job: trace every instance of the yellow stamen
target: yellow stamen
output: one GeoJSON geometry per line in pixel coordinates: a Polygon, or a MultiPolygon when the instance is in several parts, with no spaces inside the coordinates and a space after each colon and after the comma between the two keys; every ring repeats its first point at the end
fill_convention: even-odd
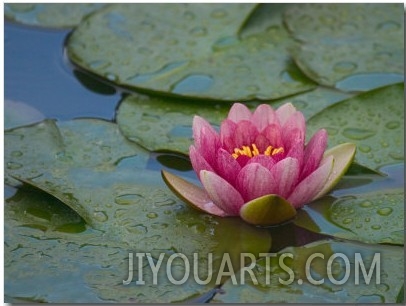
{"type": "MultiPolygon", "coordinates": [[[[260,151],[259,150],[255,144],[252,144],[250,148],[250,146],[242,146],[242,148],[236,148],[234,149],[234,153],[232,153],[232,156],[236,159],[240,156],[246,156],[250,158],[254,157],[255,156],[261,155],[260,151]]],[[[268,156],[272,156],[279,153],[283,153],[284,151],[283,147],[275,148],[271,146],[268,146],[264,152],[261,154],[268,156]]]]}

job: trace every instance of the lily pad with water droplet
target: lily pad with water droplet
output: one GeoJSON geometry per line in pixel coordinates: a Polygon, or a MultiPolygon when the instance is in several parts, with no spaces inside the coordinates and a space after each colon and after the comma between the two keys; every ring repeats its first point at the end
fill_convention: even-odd
{"type": "Polygon", "coordinates": [[[133,166],[144,167],[149,157],[147,152],[121,135],[118,128],[115,124],[106,121],[94,119],[79,119],[66,122],[56,122],[52,120],[46,120],[35,125],[7,130],[5,134],[5,168],[6,184],[17,185],[16,181],[11,178],[9,174],[30,178],[40,176],[47,171],[57,172],[70,167],[93,167],[97,169],[112,168],[122,160],[131,162],[126,166],[133,166]]]}
{"type": "Polygon", "coordinates": [[[404,88],[403,84],[396,84],[362,94],[358,96],[336,104],[325,109],[313,117],[307,122],[308,132],[308,136],[313,135],[315,131],[321,128],[326,128],[329,136],[328,142],[330,147],[347,142],[351,142],[357,144],[357,149],[355,161],[365,166],[375,169],[383,165],[398,163],[404,160],[404,88]]]}
{"type": "MultiPolygon", "coordinates": [[[[8,169],[8,174],[29,186],[37,188],[53,196],[52,202],[68,205],[74,216],[88,225],[79,232],[72,222],[66,222],[53,226],[54,212],[46,210],[47,200],[40,200],[32,205],[15,197],[11,201],[21,202],[22,211],[15,205],[19,212],[6,221],[8,247],[6,271],[7,279],[12,275],[7,291],[9,296],[22,297],[18,292],[24,292],[24,297],[35,294],[50,302],[64,302],[69,301],[94,302],[105,300],[120,302],[163,302],[187,299],[213,288],[221,258],[224,253],[229,253],[235,269],[241,268],[239,257],[240,252],[258,253],[269,250],[271,242],[268,231],[250,226],[236,218],[220,219],[190,209],[176,199],[163,183],[159,172],[146,169],[145,152],[136,145],[129,142],[119,134],[115,124],[99,120],[82,119],[56,124],[52,121],[12,130],[8,133],[6,161],[19,157],[24,166],[22,171],[8,169]],[[181,288],[169,282],[164,268],[158,276],[159,289],[152,283],[152,271],[146,268],[141,272],[135,259],[134,281],[126,286],[122,283],[128,276],[128,257],[130,252],[148,252],[156,261],[163,252],[163,267],[172,254],[180,252],[188,256],[190,263],[193,259],[193,253],[200,254],[200,278],[211,275],[213,280],[204,286],[197,284],[192,277],[181,288]],[[50,134],[49,130],[55,132],[65,155],[56,157],[52,137],[46,142],[39,142],[44,136],[50,134]],[[60,290],[66,290],[65,286],[82,293],[76,298],[68,299],[65,294],[58,294],[60,290]],[[31,259],[29,272],[23,264],[33,253],[44,260],[31,259]],[[37,164],[33,145],[46,157],[37,164]],[[139,273],[143,273],[145,287],[134,284],[139,273]],[[213,270],[207,268],[208,253],[213,253],[213,270]],[[48,271],[53,271],[60,266],[65,266],[51,277],[48,271]],[[10,153],[19,149],[23,154],[17,157],[10,153]],[[134,157],[142,158],[134,163],[125,159],[134,157]],[[59,283],[67,285],[55,288],[50,283],[59,283]],[[31,169],[40,171],[39,175],[32,176],[31,169]]],[[[185,272],[183,268],[176,264],[173,271],[175,280],[185,272]]]]}
{"type": "Polygon", "coordinates": [[[68,40],[67,49],[68,55],[74,64],[120,86],[140,91],[175,96],[221,100],[273,99],[313,89],[315,84],[305,77],[290,59],[287,49],[294,43],[281,24],[275,33],[262,32],[239,39],[238,33],[254,8],[255,4],[137,4],[135,5],[113,5],[91,16],[75,30],[68,40]]]}
{"type": "MultiPolygon", "coordinates": [[[[213,125],[219,127],[222,120],[226,118],[231,105],[228,103],[217,103],[203,104],[192,101],[187,101],[158,98],[154,98],[143,96],[127,96],[120,104],[117,112],[116,119],[121,131],[127,138],[148,149],[153,151],[162,150],[170,150],[183,153],[188,154],[190,145],[193,143],[192,136],[192,120],[194,115],[198,114],[207,120],[213,125]]],[[[350,97],[351,95],[320,87],[314,90],[270,103],[272,107],[276,108],[285,103],[290,102],[308,118],[322,110],[328,106],[350,97]]],[[[262,102],[257,102],[253,101],[245,104],[252,110],[262,102]]]]}
{"type": "Polygon", "coordinates": [[[233,284],[231,279],[224,284],[222,288],[224,292],[215,296],[212,302],[231,303],[363,303],[369,302],[388,303],[395,303],[398,294],[403,285],[403,248],[394,246],[381,246],[378,253],[374,246],[359,244],[350,242],[326,241],[321,240],[301,247],[289,247],[282,250],[274,257],[264,258],[258,261],[252,271],[258,283],[254,283],[250,275],[245,273],[245,283],[240,285],[242,278],[238,274],[236,280],[239,285],[233,284]],[[341,282],[348,274],[348,280],[338,285],[333,282],[341,282]],[[357,285],[356,281],[355,272],[358,267],[359,274],[357,285]],[[322,281],[322,284],[312,284],[316,281],[322,281]],[[366,273],[362,272],[362,263],[366,273]],[[288,258],[290,253],[293,259],[288,258]],[[369,282],[367,274],[370,273],[369,282]],[[327,262],[332,259],[332,264],[327,262]],[[341,258],[345,258],[346,262],[341,258]],[[379,262],[379,266],[375,263],[379,262]]]}
{"type": "Polygon", "coordinates": [[[294,37],[302,42],[301,46],[294,49],[292,53],[296,63],[306,75],[320,84],[330,86],[336,86],[342,90],[350,91],[367,90],[402,81],[404,72],[403,45],[404,28],[403,15],[404,11],[402,4],[385,4],[303,4],[290,7],[286,12],[284,20],[294,37]]]}
{"type": "Polygon", "coordinates": [[[299,212],[295,222],[298,225],[310,230],[320,233],[331,235],[331,236],[370,243],[404,244],[404,203],[403,205],[404,194],[403,190],[397,189],[389,189],[380,191],[358,194],[354,194],[350,192],[337,198],[333,197],[326,197],[309,205],[299,212]]]}
{"type": "Polygon", "coordinates": [[[85,16],[105,6],[105,4],[90,3],[6,3],[4,6],[4,13],[6,18],[23,24],[51,28],[70,28],[75,26],[80,23],[85,16]]]}

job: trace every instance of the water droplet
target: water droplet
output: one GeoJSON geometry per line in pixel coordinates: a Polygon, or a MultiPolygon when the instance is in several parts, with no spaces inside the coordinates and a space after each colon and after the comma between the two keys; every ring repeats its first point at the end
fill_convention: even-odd
{"type": "Polygon", "coordinates": [[[117,196],[114,201],[115,201],[116,204],[121,205],[131,205],[140,203],[140,202],[143,198],[141,195],[137,194],[122,194],[124,195],[117,196]]]}
{"type": "Polygon", "coordinates": [[[346,218],[343,220],[343,224],[349,224],[353,222],[353,219],[351,218],[346,218]]]}
{"type": "Polygon", "coordinates": [[[364,140],[371,137],[375,135],[376,133],[375,131],[358,128],[346,128],[345,130],[344,128],[343,135],[346,137],[355,140],[364,140]]]}
{"type": "Polygon", "coordinates": [[[154,219],[158,217],[158,214],[153,212],[151,212],[146,215],[146,216],[151,219],[154,219]]]}
{"type": "Polygon", "coordinates": [[[381,284],[377,284],[376,287],[379,291],[381,291],[385,292],[389,290],[390,289],[389,285],[388,285],[384,283],[379,283],[381,284]]]}
{"type": "Polygon", "coordinates": [[[384,207],[386,208],[382,208],[378,209],[377,213],[382,216],[386,216],[390,215],[393,211],[393,209],[389,207],[384,207]]]}
{"type": "Polygon", "coordinates": [[[370,222],[370,218],[368,217],[367,217],[363,220],[366,222],[370,222]]]}
{"type": "Polygon", "coordinates": [[[349,61],[343,61],[335,64],[333,68],[334,70],[334,71],[342,73],[349,73],[353,71],[357,68],[357,64],[354,63],[349,61]]]}
{"type": "Polygon", "coordinates": [[[179,67],[185,64],[187,62],[183,61],[177,61],[179,62],[175,62],[164,65],[163,67],[153,72],[140,74],[137,74],[126,79],[134,83],[141,83],[149,81],[155,77],[157,77],[162,74],[168,73],[170,71],[174,70],[179,67]]]}
{"type": "Polygon", "coordinates": [[[193,74],[195,75],[190,75],[181,80],[175,84],[174,85],[172,89],[172,92],[181,94],[186,93],[197,93],[204,92],[210,89],[214,83],[214,81],[212,77],[208,75],[198,74],[193,74]]]}
{"type": "Polygon", "coordinates": [[[109,61],[99,60],[95,61],[93,61],[89,63],[90,68],[97,70],[102,69],[104,69],[110,66],[112,64],[109,61]]]}
{"type": "Polygon", "coordinates": [[[130,219],[126,219],[121,222],[121,223],[126,229],[127,231],[132,233],[135,234],[143,235],[147,233],[148,231],[147,227],[146,227],[143,225],[138,223],[134,220],[130,219]]]}
{"type": "Polygon", "coordinates": [[[23,166],[22,164],[14,162],[7,162],[7,169],[14,170],[16,170],[22,168],[23,166]]]}
{"type": "Polygon", "coordinates": [[[93,218],[98,221],[100,222],[104,222],[108,220],[108,218],[107,214],[103,211],[95,211],[93,214],[93,218]]]}
{"type": "Polygon", "coordinates": [[[363,295],[357,299],[356,303],[363,303],[367,304],[372,303],[384,303],[385,299],[380,295],[372,294],[374,295],[363,295]]]}
{"type": "Polygon", "coordinates": [[[393,56],[391,52],[383,51],[382,52],[378,52],[376,53],[376,57],[382,60],[390,59],[393,56]]]}
{"type": "Polygon", "coordinates": [[[216,18],[222,18],[226,16],[227,16],[227,12],[223,9],[218,9],[214,10],[211,14],[211,17],[216,18]]]}
{"type": "Polygon", "coordinates": [[[158,206],[171,206],[177,203],[176,202],[176,201],[172,199],[162,199],[164,200],[157,201],[154,203],[158,206]]]}
{"type": "Polygon", "coordinates": [[[151,228],[155,229],[160,230],[164,229],[168,227],[168,224],[164,223],[155,223],[151,225],[151,228]]]}
{"type": "MultiPolygon", "coordinates": [[[[237,44],[238,42],[239,44],[239,40],[237,37],[233,36],[226,36],[228,37],[223,37],[219,39],[214,43],[212,47],[213,51],[216,51],[224,49],[224,48],[232,46],[237,44]]],[[[237,56],[231,56],[234,58],[238,57],[238,62],[241,61],[241,57],[237,56]]],[[[229,58],[226,58],[227,62],[228,62],[229,58]]]]}
{"type": "Polygon", "coordinates": [[[24,154],[20,151],[12,151],[11,154],[11,156],[15,157],[19,157],[23,155],[24,154]]]}
{"type": "Polygon", "coordinates": [[[384,148],[386,148],[390,145],[385,141],[381,141],[381,146],[384,148]]]}
{"type": "Polygon", "coordinates": [[[387,22],[383,22],[377,25],[377,30],[382,31],[394,31],[400,29],[400,24],[394,21],[385,21],[387,22]]]}
{"type": "Polygon", "coordinates": [[[189,32],[191,35],[199,37],[207,35],[207,29],[204,27],[199,27],[201,26],[197,27],[196,27],[190,30],[190,32],[189,32]]]}
{"type": "Polygon", "coordinates": [[[108,80],[114,82],[118,80],[118,76],[112,73],[106,73],[105,76],[108,80]]]}
{"type": "Polygon", "coordinates": [[[401,124],[397,121],[389,121],[391,122],[386,123],[385,127],[389,129],[395,129],[399,127],[400,125],[401,124]]]}
{"type": "Polygon", "coordinates": [[[404,154],[401,152],[391,152],[390,151],[389,156],[392,158],[396,160],[404,160],[404,154]]]}
{"type": "Polygon", "coordinates": [[[370,207],[372,206],[372,202],[371,202],[367,200],[360,203],[360,205],[361,207],[366,208],[370,207]]]}
{"type": "Polygon", "coordinates": [[[381,229],[381,226],[379,225],[373,225],[370,227],[374,230],[377,230],[381,229]]]}
{"type": "Polygon", "coordinates": [[[361,145],[357,148],[362,152],[365,153],[369,153],[371,151],[371,147],[367,145],[361,145]]]}

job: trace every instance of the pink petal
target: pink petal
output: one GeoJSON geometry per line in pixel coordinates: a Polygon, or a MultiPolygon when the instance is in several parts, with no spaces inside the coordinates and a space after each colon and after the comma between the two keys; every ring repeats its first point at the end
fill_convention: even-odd
{"type": "Polygon", "coordinates": [[[297,185],[290,196],[289,195],[288,201],[297,209],[302,207],[306,204],[314,199],[317,194],[321,191],[325,184],[330,174],[333,167],[333,162],[334,160],[332,156],[325,159],[322,165],[297,185]]]}
{"type": "Polygon", "coordinates": [[[243,146],[251,146],[254,142],[258,134],[258,132],[255,126],[249,121],[241,121],[238,123],[234,136],[233,134],[234,141],[236,148],[240,148],[243,146]]]}
{"type": "Polygon", "coordinates": [[[246,202],[247,202],[262,196],[275,193],[276,188],[276,184],[273,176],[269,170],[261,165],[257,163],[252,163],[246,165],[240,172],[237,178],[237,183],[238,189],[243,196],[246,202]]]}
{"type": "Polygon", "coordinates": [[[257,155],[259,156],[255,156],[248,161],[247,164],[256,163],[260,164],[261,165],[269,170],[275,165],[275,163],[274,159],[270,156],[262,155],[257,155]]]}
{"type": "Polygon", "coordinates": [[[296,185],[298,181],[300,169],[298,160],[294,158],[289,157],[282,160],[275,164],[275,166],[270,170],[276,180],[277,189],[276,194],[286,199],[287,199],[293,189],[296,185]]]}
{"type": "Polygon", "coordinates": [[[224,217],[228,215],[214,204],[210,198],[205,190],[171,173],[162,170],[161,173],[164,181],[171,190],[181,199],[186,203],[196,209],[218,216],[224,217]]]}
{"type": "Polygon", "coordinates": [[[201,170],[215,171],[213,169],[200,153],[195,147],[196,146],[191,145],[189,151],[189,155],[193,168],[197,174],[199,174],[201,170]]]}
{"type": "Polygon", "coordinates": [[[204,119],[196,115],[193,120],[193,134],[195,142],[195,146],[196,148],[204,158],[211,166],[215,165],[215,155],[217,151],[221,144],[220,142],[220,138],[218,134],[210,124],[204,119]]]}
{"type": "Polygon", "coordinates": [[[314,135],[306,146],[304,153],[304,165],[300,176],[302,180],[315,170],[319,166],[327,146],[327,138],[328,136],[326,130],[321,129],[314,135]]]}
{"type": "Polygon", "coordinates": [[[290,158],[294,158],[297,160],[298,160],[299,169],[301,169],[303,164],[304,156],[304,146],[303,142],[297,142],[292,146],[286,155],[285,158],[292,157],[290,158]]]}
{"type": "Polygon", "coordinates": [[[237,127],[236,123],[228,119],[226,119],[221,123],[220,130],[220,135],[222,146],[229,152],[233,152],[236,147],[235,141],[234,140],[234,136],[236,132],[237,127]]]}
{"type": "Polygon", "coordinates": [[[297,112],[292,115],[282,127],[282,139],[284,146],[286,150],[290,150],[291,147],[298,142],[304,142],[305,138],[305,129],[306,127],[305,122],[305,118],[301,112],[297,112]]]}
{"type": "Polygon", "coordinates": [[[219,149],[217,153],[217,173],[232,185],[235,186],[235,181],[237,176],[241,169],[240,165],[237,161],[230,153],[223,149],[219,149]]]}
{"type": "Polygon", "coordinates": [[[227,119],[228,119],[236,123],[242,120],[250,120],[252,115],[251,112],[244,104],[240,103],[234,103],[231,108],[228,115],[227,119]]]}
{"type": "Polygon", "coordinates": [[[260,132],[265,129],[268,125],[278,123],[279,125],[279,122],[274,111],[269,105],[265,104],[260,104],[256,109],[252,116],[251,121],[257,128],[259,132],[260,132]]]}
{"type": "Polygon", "coordinates": [[[279,124],[271,124],[265,128],[262,132],[263,135],[267,138],[269,143],[268,146],[271,145],[274,147],[279,147],[283,146],[282,138],[282,134],[281,129],[279,124]]]}
{"type": "Polygon", "coordinates": [[[240,209],[244,203],[244,201],[239,192],[230,184],[225,180],[213,172],[203,170],[200,174],[201,180],[204,187],[210,198],[213,202],[217,206],[223,211],[229,215],[234,216],[238,216],[240,209]]]}
{"type": "Polygon", "coordinates": [[[290,103],[286,103],[278,108],[275,112],[277,117],[278,117],[280,125],[283,126],[292,115],[296,112],[296,108],[290,103]]]}

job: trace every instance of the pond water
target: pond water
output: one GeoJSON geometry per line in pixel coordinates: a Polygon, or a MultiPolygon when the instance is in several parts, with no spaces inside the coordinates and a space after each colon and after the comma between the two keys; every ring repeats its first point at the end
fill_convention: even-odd
{"type": "MultiPolygon", "coordinates": [[[[17,25],[6,21],[4,27],[5,42],[4,81],[5,99],[24,102],[43,113],[45,117],[63,121],[75,118],[100,118],[114,122],[116,109],[121,99],[127,94],[111,86],[103,83],[75,69],[69,62],[64,54],[64,43],[69,31],[65,30],[47,30],[17,25]]],[[[371,176],[371,180],[363,182],[354,182],[350,175],[341,183],[333,195],[338,196],[349,194],[374,191],[378,188],[403,188],[403,164],[380,168],[386,177],[371,176]]],[[[305,244],[323,239],[330,236],[309,231],[292,223],[288,223],[284,225],[267,229],[272,237],[272,246],[269,252],[277,252],[288,246],[301,246],[305,244]]],[[[170,152],[152,152],[147,165],[148,170],[158,170],[165,169],[196,181],[196,176],[191,167],[187,157],[170,152]]],[[[84,284],[69,280],[71,292],[86,296],[91,301],[103,301],[84,289],[84,284]]],[[[179,84],[175,91],[187,91],[192,81],[197,81],[203,91],[207,85],[207,80],[200,76],[195,80],[187,80],[183,83],[179,84]]],[[[214,289],[192,301],[208,302],[217,289],[214,289]]],[[[16,194],[17,190],[6,185],[5,197],[8,198],[16,194]]],[[[10,296],[19,291],[19,286],[13,287],[12,285],[7,287],[10,296]]],[[[82,223],[77,225],[86,232],[93,231],[82,223]]],[[[31,290],[33,296],[27,300],[36,301],[35,290],[31,290]]],[[[63,290],[52,293],[64,295],[63,290]]],[[[85,264],[78,269],[88,269],[85,264]]],[[[27,281],[27,287],[31,285],[27,281]]]]}

